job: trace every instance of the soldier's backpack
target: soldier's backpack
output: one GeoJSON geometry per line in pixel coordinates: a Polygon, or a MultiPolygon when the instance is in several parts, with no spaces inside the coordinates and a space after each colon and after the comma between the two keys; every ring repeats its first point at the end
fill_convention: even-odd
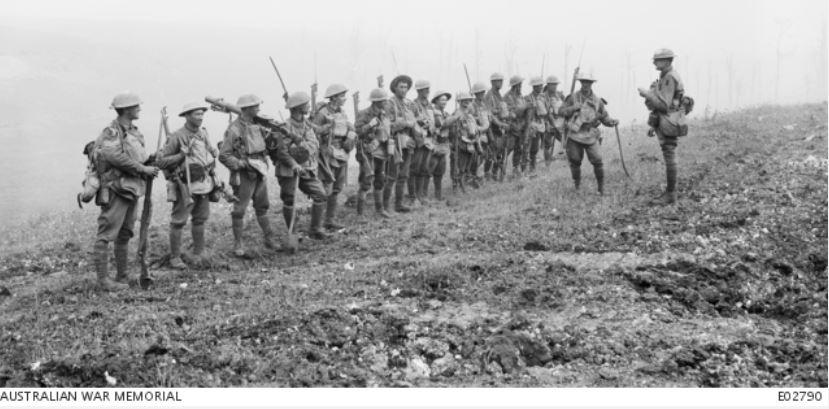
{"type": "Polygon", "coordinates": [[[85,145],[82,153],[87,157],[87,167],[84,178],[82,182],[82,188],[81,192],[77,194],[77,200],[79,208],[82,208],[82,203],[88,203],[94,199],[100,188],[100,180],[94,158],[94,149],[95,141],[91,141],[85,145]]]}

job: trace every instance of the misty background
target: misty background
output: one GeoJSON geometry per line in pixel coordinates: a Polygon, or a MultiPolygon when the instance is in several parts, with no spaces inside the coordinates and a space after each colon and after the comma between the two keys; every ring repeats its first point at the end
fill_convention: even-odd
{"type": "MultiPolygon", "coordinates": [[[[212,95],[235,103],[240,94],[255,93],[265,100],[261,111],[276,118],[287,117],[280,86],[267,57],[274,57],[290,91],[307,90],[316,79],[321,95],[329,84],[340,81],[350,89],[346,110],[352,117],[351,92],[359,90],[363,107],[379,73],[385,76],[387,85],[397,73],[431,81],[433,92],[444,89],[454,93],[468,88],[462,64],[466,63],[473,81],[487,82],[491,72],[528,77],[542,74],[558,76],[565,94],[583,48],[581,67],[599,79],[593,90],[610,102],[607,110],[625,124],[642,123],[648,115],[635,88],[648,86],[658,75],[650,61],[655,48],[668,47],[679,55],[674,64],[696,102],[693,118],[758,104],[816,102],[827,100],[827,3],[819,0],[712,1],[672,2],[642,0],[618,2],[603,0],[587,2],[492,1],[456,2],[427,0],[415,2],[369,1],[260,2],[256,1],[28,1],[5,1],[0,16],[0,180],[0,224],[19,222],[54,211],[78,211],[74,200],[85,170],[84,144],[93,139],[116,115],[108,107],[115,94],[131,89],[144,99],[142,116],[136,123],[144,134],[150,151],[155,150],[161,106],[169,106],[171,131],[183,125],[177,114],[183,103],[212,95]]],[[[228,121],[227,115],[209,112],[204,122],[214,144],[221,140],[228,121]]],[[[274,201],[279,191],[270,191],[274,201]]],[[[97,211],[92,205],[83,212],[97,211]]]]}

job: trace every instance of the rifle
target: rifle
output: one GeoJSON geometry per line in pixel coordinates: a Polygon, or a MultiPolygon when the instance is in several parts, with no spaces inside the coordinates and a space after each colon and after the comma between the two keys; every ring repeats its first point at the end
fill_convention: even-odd
{"type": "MultiPolygon", "coordinates": [[[[580,54],[579,60],[577,66],[574,71],[573,77],[571,80],[570,94],[569,92],[568,98],[572,96],[575,90],[575,84],[577,80],[578,74],[580,70],[580,66],[582,59],[586,42],[586,37],[583,43],[582,48],[580,54]]],[[[565,125],[562,137],[562,151],[566,153],[566,149],[568,138],[568,134],[569,128],[567,125],[567,120],[565,120],[565,125]]]]}
{"type": "Polygon", "coordinates": [[[317,71],[317,64],[316,51],[314,54],[314,82],[311,86],[311,109],[312,115],[315,115],[317,111],[317,94],[318,90],[317,71]]]}
{"type": "MultiPolygon", "coordinates": [[[[148,229],[152,214],[152,190],[154,177],[145,177],[146,186],[139,231],[139,243],[137,253],[137,257],[139,261],[140,269],[139,286],[143,289],[148,289],[152,284],[154,280],[149,273],[149,267],[146,258],[148,243],[148,229]]],[[[166,115],[166,105],[161,111],[162,118],[159,125],[156,153],[151,161],[154,161],[159,154],[161,149],[163,133],[165,129],[166,115]]]]}

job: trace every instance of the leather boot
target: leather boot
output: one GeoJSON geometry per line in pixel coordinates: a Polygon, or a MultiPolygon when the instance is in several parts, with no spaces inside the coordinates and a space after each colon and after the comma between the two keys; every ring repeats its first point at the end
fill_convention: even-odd
{"type": "Polygon", "coordinates": [[[395,184],[395,211],[399,213],[406,213],[411,211],[411,208],[407,206],[403,203],[404,193],[404,186],[400,184],[395,184]]]}
{"type": "Polygon", "coordinates": [[[429,200],[428,196],[428,192],[429,176],[422,176],[418,178],[418,189],[420,198],[422,203],[428,204],[429,200]]]}
{"type": "Polygon", "coordinates": [[[290,227],[291,219],[292,215],[293,207],[285,206],[283,204],[282,210],[283,218],[285,222],[286,228],[286,232],[290,227]]]}
{"type": "Polygon", "coordinates": [[[580,187],[581,177],[581,171],[580,167],[570,166],[571,174],[574,183],[574,187],[577,191],[580,187]]]}
{"type": "Polygon", "coordinates": [[[185,269],[186,265],[181,258],[182,227],[173,227],[171,226],[169,235],[170,253],[170,258],[169,263],[172,268],[177,269],[185,269]]]}
{"type": "Polygon", "coordinates": [[[326,204],[324,203],[313,203],[311,210],[311,222],[309,235],[312,239],[321,240],[326,239],[330,236],[322,230],[322,219],[326,204]]]}
{"type": "Polygon", "coordinates": [[[599,194],[602,195],[604,194],[604,174],[603,167],[594,167],[594,172],[597,184],[597,189],[599,194]]]}
{"type": "Polygon", "coordinates": [[[384,191],[378,190],[374,190],[373,193],[375,208],[376,213],[382,218],[388,219],[390,217],[389,213],[385,209],[383,203],[383,197],[384,191]]]}
{"type": "Polygon", "coordinates": [[[651,202],[654,205],[667,205],[672,204],[676,202],[676,191],[665,191],[663,194],[656,198],[651,202]]]}
{"type": "Polygon", "coordinates": [[[406,182],[408,193],[406,196],[406,198],[409,202],[413,204],[417,199],[416,189],[416,185],[415,181],[417,177],[412,175],[410,175],[406,182]]]}
{"type": "Polygon", "coordinates": [[[197,257],[201,256],[203,254],[205,242],[205,225],[192,225],[191,228],[194,249],[193,250],[193,255],[197,257]]]}
{"type": "Polygon", "coordinates": [[[263,233],[264,239],[264,244],[267,249],[277,249],[278,245],[273,241],[273,232],[270,226],[269,220],[266,214],[261,216],[257,216],[257,221],[263,233]]]}
{"type": "Polygon", "coordinates": [[[357,201],[356,208],[357,214],[361,216],[364,214],[364,210],[366,197],[366,192],[359,190],[357,193],[357,201]]]}
{"type": "Polygon", "coordinates": [[[128,283],[128,243],[124,242],[120,243],[116,241],[114,245],[114,253],[116,272],[115,281],[121,283],[128,283]]]}
{"type": "Polygon", "coordinates": [[[325,220],[324,225],[325,228],[331,230],[339,230],[344,228],[345,226],[335,222],[336,217],[337,203],[337,199],[338,195],[329,195],[326,206],[325,220]]]}
{"type": "Polygon", "coordinates": [[[434,188],[434,196],[436,200],[441,201],[442,199],[442,175],[440,176],[435,175],[433,178],[434,188]]]}
{"type": "Polygon", "coordinates": [[[245,252],[243,246],[243,239],[242,241],[244,226],[244,222],[243,218],[237,218],[233,217],[232,220],[232,230],[234,238],[233,252],[237,257],[241,257],[245,255],[245,252]]]}
{"type": "Polygon", "coordinates": [[[100,290],[107,291],[117,291],[127,289],[128,285],[125,283],[114,282],[108,278],[108,243],[99,241],[94,244],[93,251],[93,258],[97,279],[97,285],[100,290]]]}
{"type": "Polygon", "coordinates": [[[386,184],[382,192],[382,202],[383,208],[388,214],[391,210],[390,204],[391,200],[391,195],[395,185],[386,184]]]}

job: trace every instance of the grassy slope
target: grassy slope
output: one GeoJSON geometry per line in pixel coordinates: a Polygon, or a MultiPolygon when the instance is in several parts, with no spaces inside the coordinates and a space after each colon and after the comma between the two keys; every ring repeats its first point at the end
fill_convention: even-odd
{"type": "MultiPolygon", "coordinates": [[[[679,147],[681,201],[674,207],[651,208],[646,201],[660,192],[663,172],[658,146],[639,129],[625,130],[627,163],[634,176],[629,182],[622,176],[613,135],[606,131],[605,156],[609,193],[601,199],[593,193],[592,174],[585,160],[585,189],[574,194],[564,160],[522,183],[494,184],[384,224],[345,212],[349,229],[335,241],[312,246],[306,242],[298,256],[264,252],[250,261],[229,258],[230,239],[225,207],[213,209],[208,246],[214,250],[211,268],[177,273],[161,270],[156,289],[108,295],[90,291],[92,276],[85,261],[94,224],[92,211],[78,217],[47,217],[31,222],[25,231],[8,231],[0,276],[12,295],[0,295],[0,385],[105,385],[104,370],[125,385],[221,386],[253,385],[632,386],[827,386],[827,333],[827,173],[826,104],[791,107],[765,107],[734,113],[697,125],[679,147]]],[[[167,246],[161,213],[152,229],[152,258],[162,259],[167,246]]],[[[259,243],[259,231],[249,222],[250,243],[259,243]]]]}

